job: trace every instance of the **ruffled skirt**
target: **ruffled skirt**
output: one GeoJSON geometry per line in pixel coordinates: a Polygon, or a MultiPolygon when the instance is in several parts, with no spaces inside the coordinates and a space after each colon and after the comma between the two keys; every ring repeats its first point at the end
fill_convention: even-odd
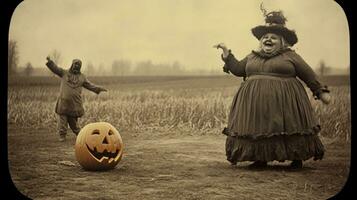
{"type": "Polygon", "coordinates": [[[315,159],[322,159],[324,151],[324,147],[317,135],[320,129],[309,99],[303,86],[299,80],[293,77],[287,78],[263,75],[250,76],[247,81],[243,82],[233,100],[228,120],[228,125],[222,132],[227,135],[226,148],[227,159],[232,162],[241,161],[261,161],[306,160],[312,157],[315,159]]]}
{"type": "Polygon", "coordinates": [[[240,138],[228,136],[226,140],[226,152],[227,160],[231,162],[246,161],[268,161],[303,160],[307,160],[313,157],[314,160],[322,159],[324,154],[324,147],[317,135],[282,135],[280,136],[274,136],[269,138],[259,139],[254,139],[240,138]]]}

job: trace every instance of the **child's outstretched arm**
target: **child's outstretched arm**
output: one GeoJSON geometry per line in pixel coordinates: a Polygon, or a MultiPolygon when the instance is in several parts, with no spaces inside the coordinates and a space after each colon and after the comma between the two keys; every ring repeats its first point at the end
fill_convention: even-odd
{"type": "Polygon", "coordinates": [[[52,72],[60,77],[62,77],[64,73],[64,69],[63,69],[59,67],[51,60],[49,56],[46,57],[47,61],[46,65],[52,72]]]}
{"type": "Polygon", "coordinates": [[[92,83],[85,77],[85,81],[83,83],[83,87],[97,94],[100,94],[98,93],[105,91],[106,93],[107,89],[104,88],[96,85],[92,83]]]}

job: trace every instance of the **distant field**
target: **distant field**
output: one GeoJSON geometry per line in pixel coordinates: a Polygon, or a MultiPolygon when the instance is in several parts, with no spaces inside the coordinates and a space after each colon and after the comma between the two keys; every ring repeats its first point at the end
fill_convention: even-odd
{"type": "MultiPolygon", "coordinates": [[[[214,86],[227,86],[238,83],[242,80],[242,78],[229,75],[222,75],[220,76],[125,76],[121,77],[116,76],[100,77],[88,77],[90,81],[98,84],[105,85],[125,85],[132,84],[136,85],[141,84],[156,85],[160,85],[174,83],[182,83],[174,86],[183,86],[188,85],[184,82],[188,80],[199,84],[198,86],[206,87],[213,86],[211,80],[214,80],[214,86]]],[[[9,77],[8,82],[9,86],[20,85],[32,86],[39,85],[58,85],[59,79],[54,76],[50,77],[43,76],[35,77],[29,76],[31,77],[22,76],[24,77],[9,77]]],[[[327,85],[332,86],[350,85],[350,75],[330,75],[326,76],[320,77],[321,82],[327,85]]]]}
{"type": "MultiPolygon", "coordinates": [[[[132,130],[138,132],[156,129],[163,130],[180,129],[192,131],[196,134],[220,133],[221,129],[227,124],[227,117],[232,99],[237,90],[242,79],[229,75],[230,76],[170,77],[88,77],[94,83],[105,87],[110,91],[96,95],[84,89],[83,95],[86,114],[81,119],[81,125],[97,121],[106,121],[113,124],[123,130],[132,130]]],[[[59,90],[59,79],[55,77],[22,77],[9,79],[8,102],[8,123],[17,125],[24,128],[37,127],[52,127],[55,131],[56,123],[56,116],[54,109],[59,90]]],[[[350,97],[349,76],[329,76],[321,78],[322,82],[330,88],[333,99],[331,104],[327,106],[311,98],[311,91],[307,90],[323,129],[321,133],[324,137],[337,138],[350,141],[350,97]]]]}

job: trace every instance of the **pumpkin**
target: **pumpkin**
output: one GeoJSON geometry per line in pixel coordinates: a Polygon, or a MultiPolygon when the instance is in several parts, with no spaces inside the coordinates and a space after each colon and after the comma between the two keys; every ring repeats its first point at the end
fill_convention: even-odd
{"type": "Polygon", "coordinates": [[[124,146],[120,135],[116,128],[109,123],[105,122],[97,122],[88,124],[82,128],[78,135],[76,139],[75,148],[75,154],[76,158],[79,163],[84,169],[91,170],[105,170],[112,169],[118,164],[121,159],[123,154],[123,150],[124,146]]]}

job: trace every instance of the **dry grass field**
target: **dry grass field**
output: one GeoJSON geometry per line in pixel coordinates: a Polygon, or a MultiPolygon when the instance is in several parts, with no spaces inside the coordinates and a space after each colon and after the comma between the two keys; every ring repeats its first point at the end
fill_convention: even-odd
{"type": "Polygon", "coordinates": [[[351,111],[349,76],[322,77],[322,82],[329,86],[333,98],[331,104],[325,105],[309,96],[322,127],[321,138],[327,150],[325,159],[317,162],[306,160],[304,169],[300,171],[289,171],[286,163],[272,163],[266,171],[251,171],[246,168],[247,163],[241,163],[234,168],[225,160],[224,147],[225,137],[220,132],[226,124],[230,105],[233,97],[239,86],[241,79],[231,76],[203,76],[201,77],[88,77],[93,83],[104,86],[109,91],[98,95],[83,89],[85,115],[79,120],[82,126],[91,122],[106,121],[115,126],[122,135],[125,145],[124,157],[115,169],[107,172],[88,172],[81,169],[74,157],[75,136],[69,131],[69,139],[64,143],[59,143],[56,131],[56,116],[54,109],[59,90],[59,80],[55,77],[32,77],[10,78],[8,89],[8,126],[9,168],[14,183],[23,194],[35,199],[212,199],[239,199],[254,198],[263,199],[267,197],[271,199],[325,199],[334,195],[340,191],[348,177],[350,162],[351,122],[351,111]],[[62,165],[60,161],[71,161],[73,166],[62,165]]]}

